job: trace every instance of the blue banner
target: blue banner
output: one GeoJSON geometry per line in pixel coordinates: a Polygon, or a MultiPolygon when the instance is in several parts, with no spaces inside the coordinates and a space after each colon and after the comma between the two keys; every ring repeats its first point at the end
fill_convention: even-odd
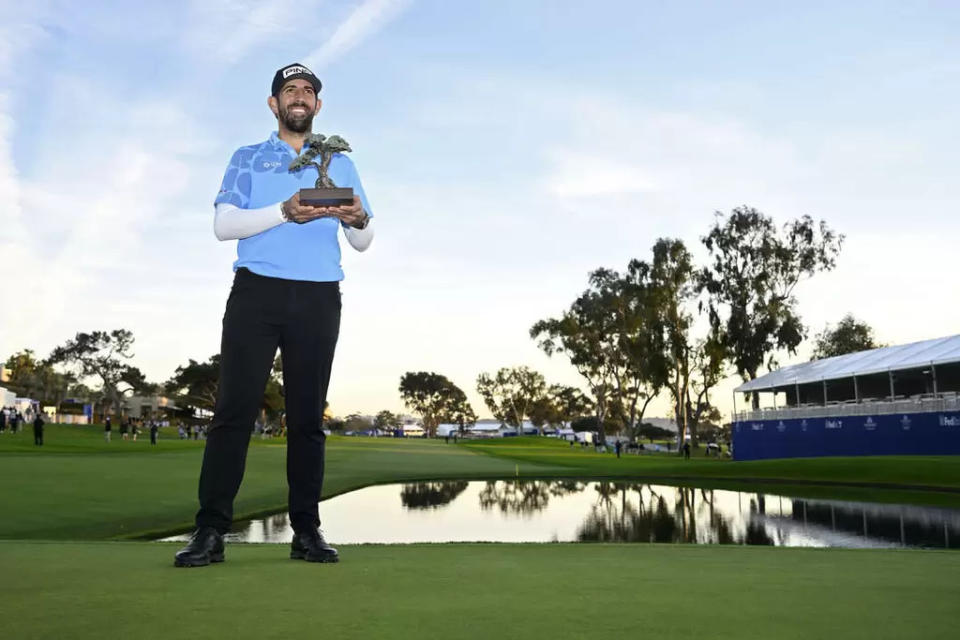
{"type": "Polygon", "coordinates": [[[785,419],[781,420],[755,420],[735,422],[733,430],[733,457],[737,460],[832,456],[897,455],[960,455],[960,412],[929,412],[920,413],[785,419]]]}

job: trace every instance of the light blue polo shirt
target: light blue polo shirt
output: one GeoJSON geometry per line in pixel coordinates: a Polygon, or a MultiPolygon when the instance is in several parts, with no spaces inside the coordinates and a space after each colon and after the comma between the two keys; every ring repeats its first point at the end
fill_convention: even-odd
{"type": "MultiPolygon", "coordinates": [[[[322,218],[302,224],[286,222],[239,241],[237,247],[238,258],[233,266],[235,271],[241,267],[264,276],[287,279],[323,282],[343,280],[338,232],[341,222],[335,218],[322,218]]],[[[292,173],[288,167],[298,154],[274,132],[266,142],[239,148],[232,156],[214,204],[229,203],[244,209],[256,209],[285,201],[301,188],[314,188],[319,172],[313,165],[292,173]]],[[[346,155],[334,153],[327,174],[338,187],[351,187],[359,197],[368,215],[373,215],[354,164],[346,155]]]]}

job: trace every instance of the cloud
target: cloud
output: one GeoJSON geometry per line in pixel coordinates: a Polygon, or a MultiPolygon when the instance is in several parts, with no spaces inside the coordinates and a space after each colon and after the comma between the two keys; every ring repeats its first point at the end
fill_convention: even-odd
{"type": "MultiPolygon", "coordinates": [[[[175,259],[188,239],[164,232],[177,211],[195,211],[190,237],[212,237],[207,209],[212,196],[204,175],[202,157],[209,154],[208,135],[188,111],[174,102],[129,98],[123,110],[103,111],[101,98],[106,88],[94,85],[83,89],[64,80],[60,86],[69,87],[71,116],[90,125],[78,138],[83,154],[64,153],[62,145],[38,144],[34,172],[22,175],[16,173],[4,144],[13,121],[10,117],[0,117],[0,202],[4,202],[0,253],[5,263],[16,267],[17,304],[0,315],[0,358],[25,345],[43,352],[80,330],[148,327],[138,336],[154,343],[183,344],[170,330],[176,321],[161,324],[165,304],[188,298],[208,283],[202,269],[213,252],[193,253],[190,265],[175,259]],[[199,268],[187,291],[176,291],[170,285],[179,281],[183,271],[199,268]],[[88,139],[107,139],[106,128],[112,133],[109,144],[91,144],[88,139]],[[144,300],[153,304],[154,312],[145,311],[144,300]]],[[[50,118],[59,122],[65,115],[53,111],[50,118]]]]}
{"type": "Polygon", "coordinates": [[[259,46],[285,39],[298,40],[304,28],[304,17],[314,14],[318,2],[310,0],[243,0],[197,0],[191,5],[188,26],[181,39],[188,47],[221,63],[235,64],[259,46]]]}
{"type": "Polygon", "coordinates": [[[309,54],[304,60],[304,64],[316,70],[326,66],[346,53],[377,32],[402,12],[409,4],[409,0],[366,0],[358,6],[339,24],[326,42],[320,47],[309,54]]]}

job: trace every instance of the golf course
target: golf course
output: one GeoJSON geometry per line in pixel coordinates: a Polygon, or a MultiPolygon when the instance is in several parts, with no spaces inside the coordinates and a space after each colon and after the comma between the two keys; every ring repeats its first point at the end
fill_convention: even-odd
{"type": "MultiPolygon", "coordinates": [[[[190,529],[196,506],[196,483],[204,444],[163,433],[156,447],[147,440],[104,442],[100,428],[50,425],[43,448],[35,446],[29,432],[0,435],[0,627],[6,638],[89,638],[128,633],[138,638],[225,637],[276,638],[302,634],[341,638],[618,638],[633,634],[657,638],[905,638],[954,638],[960,621],[960,554],[953,550],[870,549],[866,550],[641,544],[490,544],[338,545],[343,561],[332,566],[290,561],[286,544],[228,545],[226,563],[198,569],[174,569],[171,556],[180,545],[150,540],[190,529]]],[[[446,443],[441,440],[329,437],[324,497],[376,484],[425,480],[543,478],[612,479],[782,493],[787,495],[960,508],[960,457],[827,458],[739,462],[699,457],[686,461],[671,455],[630,455],[618,458],[543,437],[446,443]]],[[[237,519],[283,511],[286,503],[285,445],[282,439],[252,440],[235,514],[237,519]]]]}

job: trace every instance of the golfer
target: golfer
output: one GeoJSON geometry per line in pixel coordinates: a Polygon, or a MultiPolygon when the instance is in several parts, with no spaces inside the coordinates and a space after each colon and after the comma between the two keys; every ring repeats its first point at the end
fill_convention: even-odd
{"type": "Polygon", "coordinates": [[[219,240],[238,240],[235,276],[223,319],[218,397],[208,433],[199,482],[199,508],[191,541],[175,555],[175,566],[202,566],[225,560],[223,537],[231,525],[233,502],[243,477],[247,448],[278,347],[282,356],[287,425],[287,468],[289,517],[294,533],[290,557],[315,562],[338,562],[338,553],[322,538],[318,509],[324,471],[325,434],[322,429],[322,418],[340,324],[340,229],[353,249],[364,251],[373,239],[372,214],[352,160],[339,153],[333,155],[327,174],[338,187],[351,187],[355,194],[352,205],[316,208],[299,203],[298,189],[314,187],[319,175],[314,165],[292,172],[288,166],[304,150],[305,138],[312,133],[312,120],[321,110],[321,81],[302,64],[291,64],[276,71],[267,103],[279,126],[265,142],[239,148],[232,156],[215,203],[214,231],[219,240]]]}

